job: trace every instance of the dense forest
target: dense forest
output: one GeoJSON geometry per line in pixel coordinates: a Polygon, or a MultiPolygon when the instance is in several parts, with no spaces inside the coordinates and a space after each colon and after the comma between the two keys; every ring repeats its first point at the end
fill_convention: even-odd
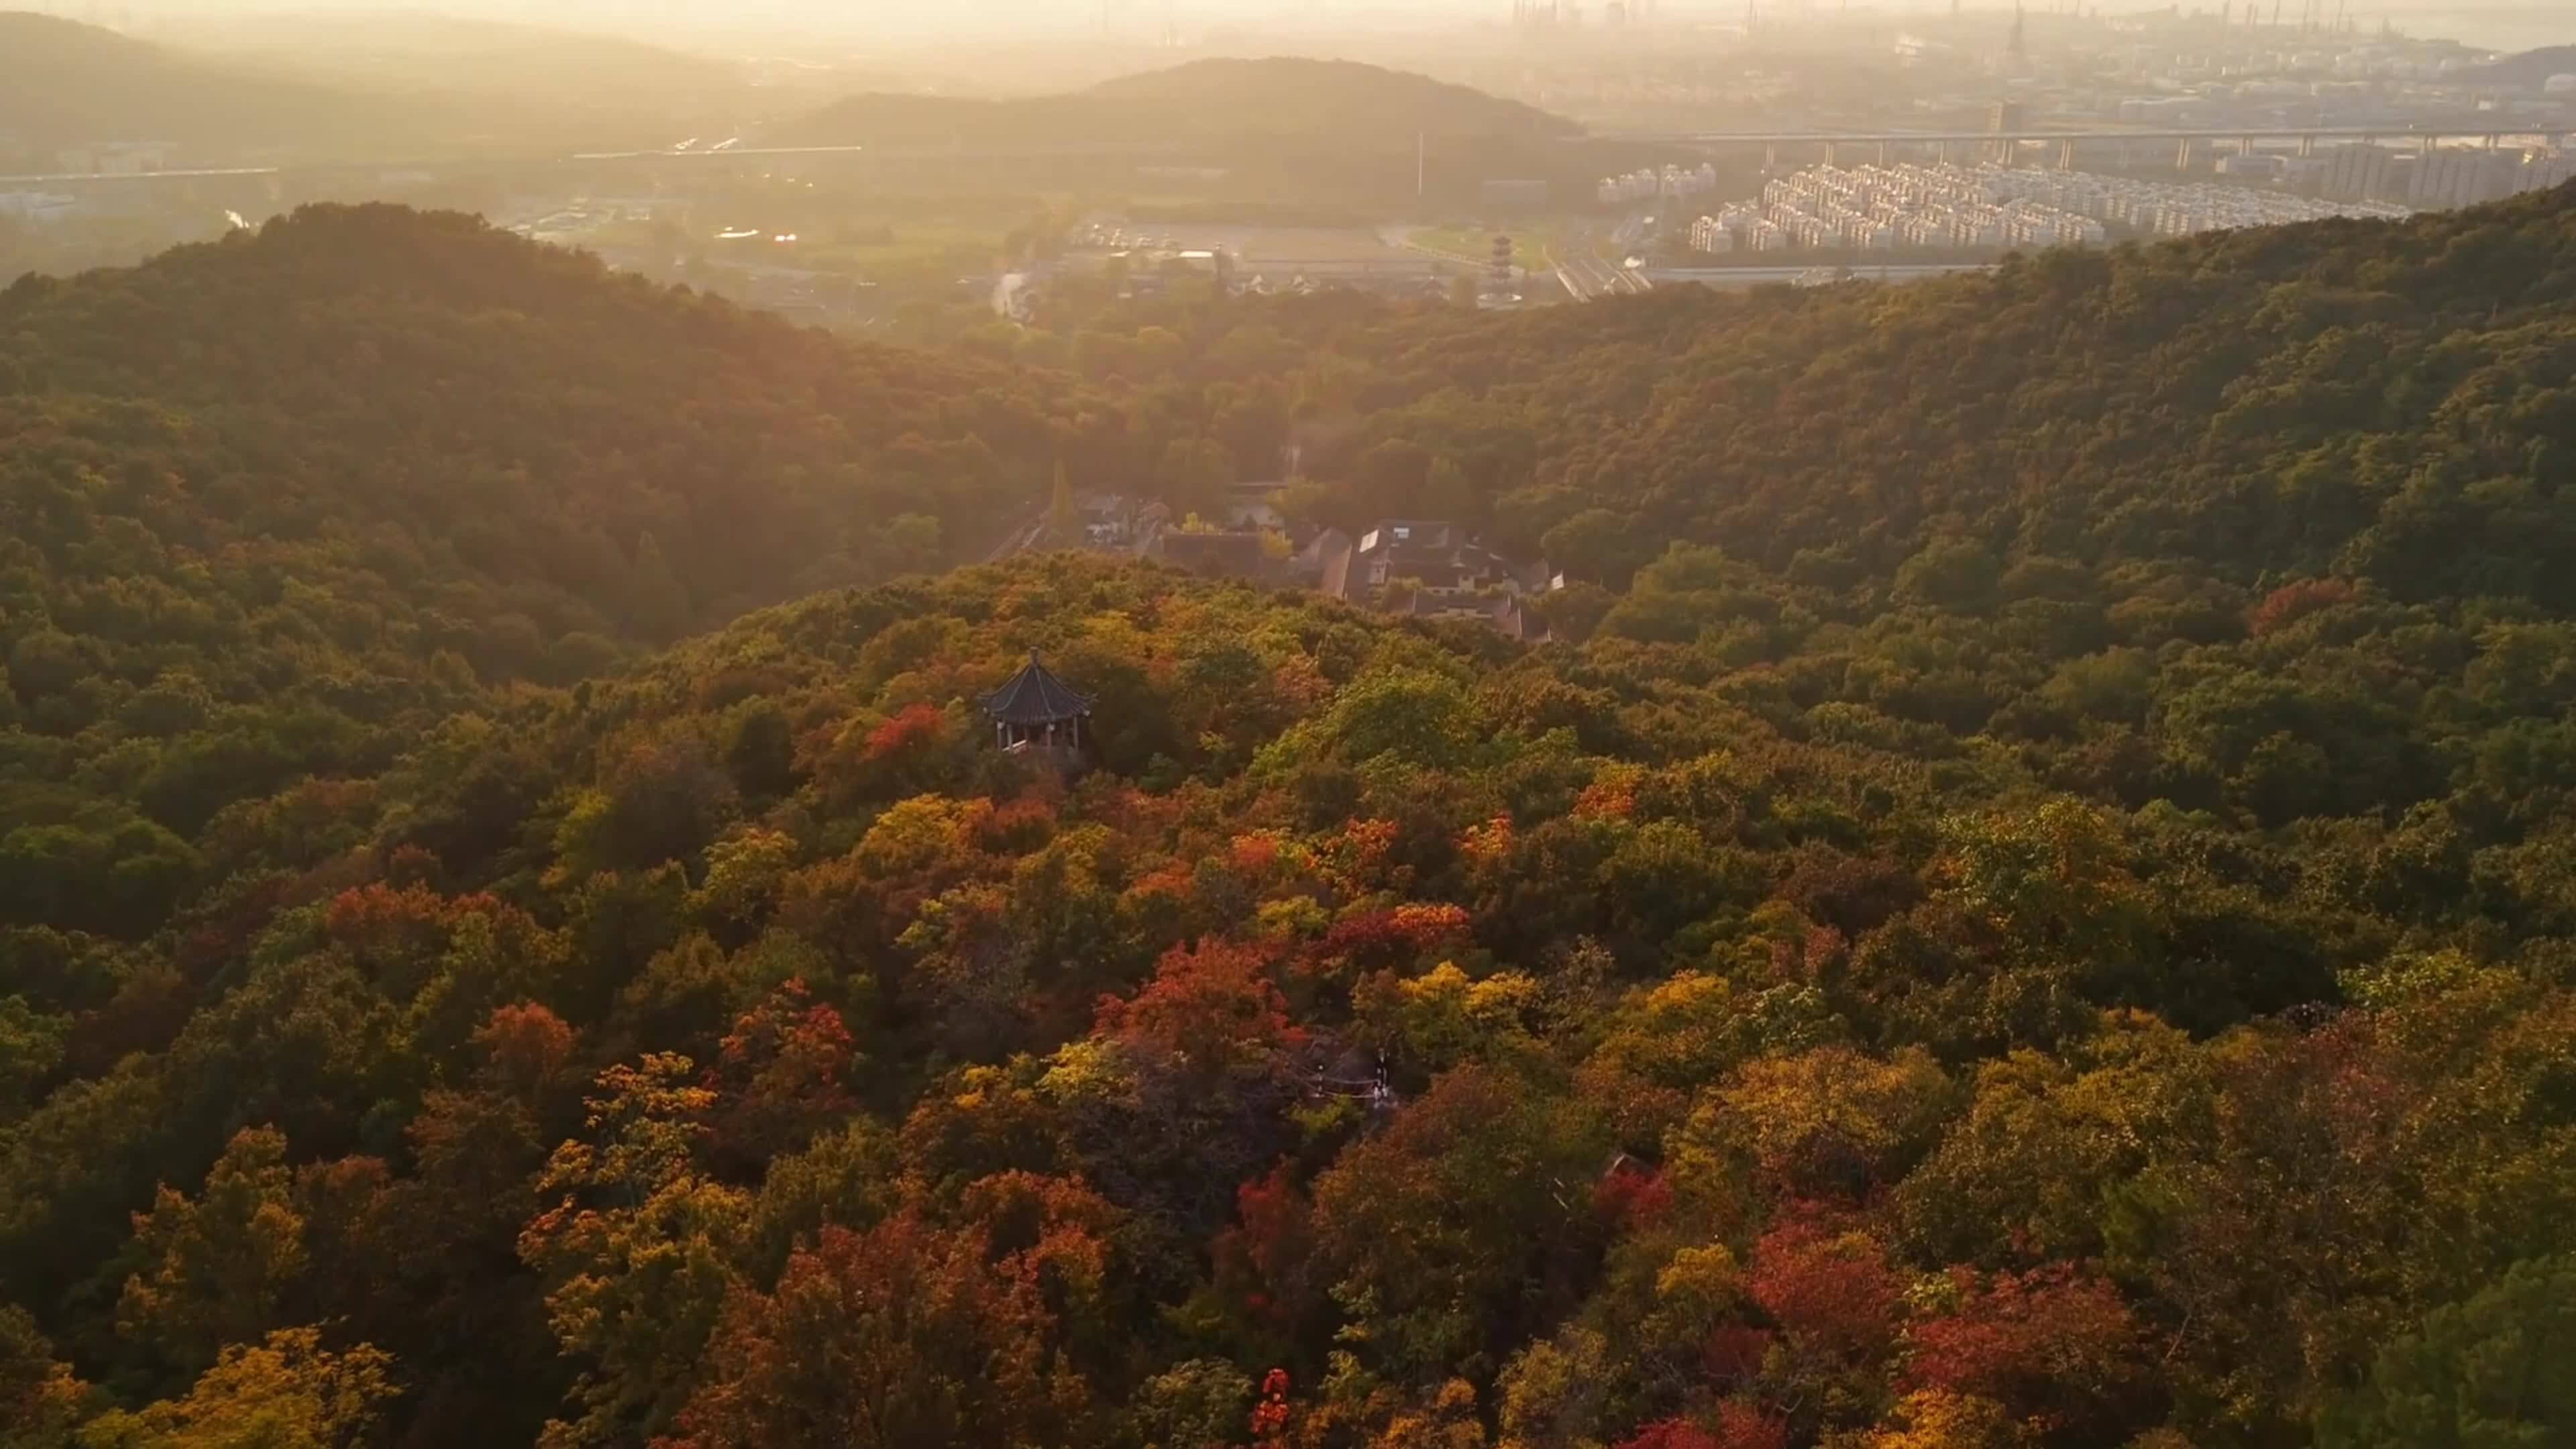
{"type": "Polygon", "coordinates": [[[128,271],[24,280],[0,294],[0,523],[1,695],[0,797],[9,803],[0,918],[147,930],[193,878],[187,842],[227,807],[315,772],[374,774],[429,720],[508,683],[573,683],[619,657],[793,594],[940,564],[998,539],[997,504],[1039,487],[1061,409],[1080,403],[983,364],[845,345],[728,304],[664,291],[469,221],[368,208],[316,210],[128,271]]]}
{"type": "Polygon", "coordinates": [[[2031,259],[1942,284],[1654,297],[1505,316],[1339,297],[1134,304],[1063,287],[1026,330],[975,330],[931,354],[847,346],[440,217],[321,210],[135,269],[0,294],[0,801],[0,1447],[250,1445],[1290,1445],[1324,1449],[2245,1449],[2561,1443],[2576,1432],[2575,628],[2566,578],[2576,435],[2576,192],[2397,225],[2337,224],[2031,259]],[[1455,516],[1571,569],[1545,646],[1071,554],[888,579],[972,555],[1052,474],[1174,499],[1294,453],[1299,517],[1455,516]],[[1031,655],[1093,696],[1091,768],[1070,780],[998,753],[975,703],[1031,655]]]}

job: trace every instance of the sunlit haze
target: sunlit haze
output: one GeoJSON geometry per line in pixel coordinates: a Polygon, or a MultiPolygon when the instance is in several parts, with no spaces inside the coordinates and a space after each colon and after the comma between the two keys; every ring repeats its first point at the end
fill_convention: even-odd
{"type": "MultiPolygon", "coordinates": [[[[1395,30],[1508,20],[1510,0],[1077,0],[951,0],[947,3],[897,3],[893,0],[738,0],[718,6],[690,0],[560,0],[539,10],[510,0],[461,0],[437,6],[384,5],[358,0],[201,0],[197,3],[143,0],[128,5],[40,6],[85,19],[125,17],[137,23],[204,21],[230,15],[364,14],[430,10],[495,19],[600,28],[661,37],[744,38],[762,35],[800,35],[855,43],[1110,31],[1242,27],[1284,35],[1395,30]]],[[[2576,15],[2552,0],[2465,5],[2433,0],[2372,0],[2346,10],[2367,25],[2386,17],[2426,33],[2506,48],[2576,42],[2576,15]]],[[[1667,20],[1727,24],[1741,19],[1742,7],[1705,0],[1663,5],[1667,20]]],[[[1881,0],[1868,5],[1814,5],[1846,14],[1947,13],[1948,0],[1881,0]]],[[[2115,14],[2138,6],[2085,6],[2115,14]]]]}

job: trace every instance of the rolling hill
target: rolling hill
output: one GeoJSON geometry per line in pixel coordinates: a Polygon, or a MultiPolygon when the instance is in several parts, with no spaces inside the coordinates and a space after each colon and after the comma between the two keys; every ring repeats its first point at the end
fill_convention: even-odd
{"type": "Polygon", "coordinates": [[[423,12],[394,11],[205,17],[189,22],[172,32],[198,50],[234,53],[276,69],[303,66],[340,79],[396,88],[526,90],[542,85],[686,90],[727,83],[734,69],[722,62],[612,35],[423,12]]]}
{"type": "Polygon", "coordinates": [[[1082,94],[1100,103],[1165,108],[1217,129],[1318,138],[1333,138],[1377,132],[1423,132],[1442,137],[1483,136],[1563,137],[1579,133],[1577,124],[1521,103],[1499,99],[1472,88],[1354,62],[1283,57],[1264,59],[1212,59],[1105,81],[1082,94]]]}
{"type": "Polygon", "coordinates": [[[1357,143],[1375,149],[1399,137],[1408,148],[1416,131],[1439,137],[1559,137],[1577,133],[1574,123],[1464,87],[1357,63],[1276,58],[1257,60],[1213,59],[1104,82],[1087,90],[1056,96],[1001,100],[881,94],[852,97],[780,129],[773,139],[792,144],[990,144],[1084,146],[1230,145],[1258,140],[1324,149],[1357,143]]]}
{"type": "Polygon", "coordinates": [[[251,156],[342,154],[411,137],[431,119],[406,105],[179,51],[69,20],[26,12],[0,12],[0,136],[15,136],[19,164],[52,171],[54,150],[107,142],[160,142],[174,147],[183,164],[218,164],[251,156]]]}
{"type": "Polygon", "coordinates": [[[666,144],[682,127],[731,122],[757,94],[730,65],[606,36],[424,15],[344,15],[202,20],[170,32],[182,40],[164,45],[44,14],[0,12],[0,133],[10,167],[52,172],[57,152],[104,142],[158,142],[170,147],[174,166],[396,160],[464,154],[524,155],[577,147],[666,144]]]}
{"type": "Polygon", "coordinates": [[[718,122],[755,102],[778,105],[776,97],[760,97],[735,65],[611,35],[420,12],[208,16],[174,32],[194,49],[212,58],[305,82],[434,108],[453,122],[451,130],[568,144],[668,144],[671,127],[718,122]]]}
{"type": "Polygon", "coordinates": [[[1224,194],[1267,203],[1317,201],[1384,208],[1415,203],[1417,143],[1427,151],[1434,202],[1472,203],[1482,179],[1509,177],[1588,182],[1604,163],[1575,143],[1580,127],[1539,110],[1424,77],[1355,63],[1275,58],[1202,60],[1058,95],[999,100],[902,94],[858,94],[770,130],[764,139],[783,145],[859,145],[931,166],[966,155],[1065,185],[1110,189],[1140,185],[1139,167],[1188,167],[1219,173],[1212,184],[1224,194]]]}
{"type": "Polygon", "coordinates": [[[465,219],[371,207],[308,209],[220,243],[175,250],[138,269],[23,280],[0,297],[0,509],[15,604],[0,631],[0,719],[25,729],[0,782],[12,828],[68,830],[1,873],[0,916],[142,926],[188,872],[189,842],[230,802],[308,772],[385,758],[425,719],[524,680],[572,683],[640,644],[656,643],[794,593],[933,565],[988,547],[1009,507],[1037,496],[1055,446],[1048,412],[1078,397],[1037,398],[987,365],[848,346],[718,301],[663,290],[465,219]],[[138,729],[164,740],[164,767],[104,791],[90,767],[138,729]],[[64,895],[63,869],[100,851],[135,864],[107,896],[64,895]]]}

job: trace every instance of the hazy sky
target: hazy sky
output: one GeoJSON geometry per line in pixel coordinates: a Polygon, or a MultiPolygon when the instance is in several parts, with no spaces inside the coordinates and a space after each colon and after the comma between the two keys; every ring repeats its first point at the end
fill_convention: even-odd
{"type": "MultiPolygon", "coordinates": [[[[1371,29],[1509,15],[1511,0],[544,0],[411,0],[39,0],[32,7],[104,22],[207,16],[229,11],[275,13],[366,10],[434,11],[661,35],[779,29],[818,35],[919,39],[937,35],[1028,35],[1097,30],[1106,18],[1120,30],[1158,30],[1167,17],[1187,34],[1220,22],[1249,23],[1271,30],[1371,29]]],[[[2361,0],[2352,7],[2357,18],[2390,14],[2413,33],[2455,37],[2473,44],[2516,47],[2576,42],[2576,3],[2566,0],[2361,0]]],[[[1666,16],[1701,14],[1729,20],[1741,14],[1741,0],[1661,0],[1666,16]]],[[[1951,0],[1862,0],[1879,11],[1947,10],[1951,0]]],[[[2101,0],[2104,11],[2156,8],[2150,0],[2101,0]]],[[[1971,0],[1972,8],[1994,8],[2001,0],[1971,0]]]]}
{"type": "Polygon", "coordinates": [[[428,0],[424,3],[378,0],[83,0],[33,0],[33,7],[77,16],[93,11],[110,23],[119,11],[139,17],[204,17],[226,12],[279,13],[412,10],[653,32],[765,25],[848,33],[939,30],[1096,29],[1106,16],[1130,24],[1159,24],[1167,14],[1176,22],[1202,26],[1214,20],[1300,20],[1318,24],[1509,14],[1510,0],[548,0],[540,6],[523,0],[428,0]]]}

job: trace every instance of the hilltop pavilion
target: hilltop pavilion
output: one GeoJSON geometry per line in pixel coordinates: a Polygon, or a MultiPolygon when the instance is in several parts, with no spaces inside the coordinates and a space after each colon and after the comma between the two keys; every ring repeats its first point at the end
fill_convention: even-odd
{"type": "Polygon", "coordinates": [[[1082,746],[1083,723],[1090,715],[1096,697],[1075,690],[1044,667],[1033,649],[1026,665],[1009,680],[981,700],[982,709],[995,723],[997,743],[1008,753],[1041,753],[1070,760],[1078,756],[1082,746]]]}

